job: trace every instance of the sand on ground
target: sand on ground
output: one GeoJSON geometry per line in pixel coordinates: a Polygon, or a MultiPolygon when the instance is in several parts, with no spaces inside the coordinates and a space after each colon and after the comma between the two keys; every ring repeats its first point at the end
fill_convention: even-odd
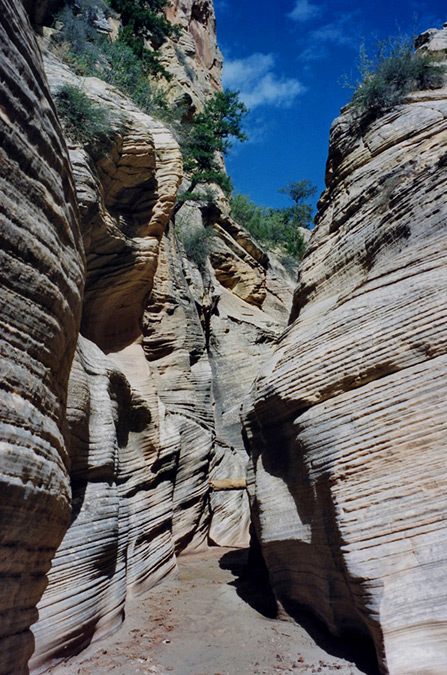
{"type": "Polygon", "coordinates": [[[126,619],[118,632],[92,644],[77,656],[50,669],[51,675],[137,675],[141,674],[174,675],[257,675],[292,674],[376,675],[378,671],[370,646],[360,642],[348,643],[330,637],[323,628],[308,617],[303,617],[302,625],[273,618],[272,605],[267,591],[253,585],[247,572],[247,550],[211,548],[204,552],[179,558],[179,577],[168,579],[144,595],[126,602],[126,619]]]}

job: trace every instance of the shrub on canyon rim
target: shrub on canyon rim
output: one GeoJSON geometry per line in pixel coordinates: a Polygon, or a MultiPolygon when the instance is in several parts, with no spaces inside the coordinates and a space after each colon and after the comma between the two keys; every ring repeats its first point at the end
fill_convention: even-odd
{"type": "Polygon", "coordinates": [[[372,58],[368,56],[363,45],[361,50],[359,68],[361,79],[353,86],[356,90],[353,96],[351,104],[354,110],[360,114],[367,122],[372,121],[388,110],[401,103],[407,94],[414,91],[437,88],[443,85],[445,69],[432,54],[415,51],[414,46],[414,39],[391,38],[380,43],[377,47],[376,55],[372,58]]]}
{"type": "Polygon", "coordinates": [[[277,248],[281,249],[285,255],[300,260],[304,254],[306,246],[300,228],[309,229],[313,226],[312,207],[306,200],[315,196],[316,188],[307,180],[296,182],[290,182],[278,192],[286,194],[294,201],[293,206],[276,209],[257,205],[246,196],[241,194],[235,194],[231,200],[232,216],[237,222],[245,227],[253,237],[268,249],[277,248]]]}
{"type": "Polygon", "coordinates": [[[169,80],[172,76],[161,63],[158,50],[168,37],[179,34],[179,28],[169,23],[162,12],[169,4],[168,0],[107,0],[79,0],[75,3],[65,0],[64,5],[54,17],[58,30],[55,40],[69,45],[72,64],[82,74],[98,74],[89,72],[95,68],[107,42],[104,33],[108,31],[107,25],[98,27],[100,15],[105,18],[113,16],[115,11],[119,12],[121,24],[116,42],[128,48],[139,62],[145,74],[157,77],[162,76],[169,80]],[[152,48],[146,48],[148,43],[152,48]]]}
{"type": "Polygon", "coordinates": [[[164,92],[153,79],[162,75],[168,80],[171,76],[159,62],[157,49],[150,51],[144,47],[144,39],[150,40],[153,31],[153,40],[157,45],[161,44],[172,31],[164,18],[156,15],[167,3],[160,0],[154,0],[144,8],[137,3],[123,1],[111,3],[116,9],[121,9],[123,25],[117,40],[111,41],[97,28],[99,10],[105,18],[113,14],[113,8],[100,0],[78,0],[77,5],[67,4],[54,17],[57,30],[53,37],[53,47],[60,58],[64,61],[78,74],[84,76],[96,76],[108,82],[119,89],[133,101],[142,110],[168,122],[175,122],[178,113],[171,110],[164,92]],[[140,14],[146,19],[141,25],[136,22],[140,14]]]}

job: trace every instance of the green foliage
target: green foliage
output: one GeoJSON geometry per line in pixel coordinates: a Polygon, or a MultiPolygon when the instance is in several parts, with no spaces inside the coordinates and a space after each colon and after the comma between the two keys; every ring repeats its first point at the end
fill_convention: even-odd
{"type": "Polygon", "coordinates": [[[107,143],[111,133],[112,129],[107,110],[93,103],[83,91],[77,87],[66,84],[57,93],[55,97],[56,106],[64,127],[65,132],[70,139],[97,149],[98,145],[107,143]]]}
{"type": "Polygon", "coordinates": [[[147,72],[142,62],[129,46],[119,40],[111,43],[105,42],[103,46],[103,55],[106,61],[106,66],[101,68],[100,73],[96,72],[103,79],[122,91],[142,110],[149,113],[157,112],[159,117],[169,117],[170,109],[164,91],[149,81],[147,72]]]}
{"type": "Polygon", "coordinates": [[[200,202],[207,201],[212,198],[210,194],[205,194],[197,192],[185,191],[178,194],[178,198],[182,203],[190,201],[196,202],[200,202]]]}
{"type": "Polygon", "coordinates": [[[111,7],[120,14],[121,19],[125,32],[122,39],[127,43],[132,42],[132,47],[140,58],[144,56],[144,40],[149,39],[155,48],[159,48],[168,37],[178,33],[178,28],[169,23],[161,12],[170,5],[169,0],[110,0],[111,7]]]}
{"type": "Polygon", "coordinates": [[[157,53],[146,48],[144,41],[148,40],[156,50],[163,44],[167,37],[178,34],[179,29],[168,22],[162,13],[164,9],[170,5],[169,0],[110,0],[111,7],[119,13],[123,24],[119,34],[119,41],[128,46],[152,75],[161,75],[170,80],[171,75],[161,64],[157,53]]]}
{"type": "MultiPolygon", "coordinates": [[[[306,206],[304,221],[295,214],[289,213],[296,207],[278,209],[257,205],[246,196],[238,193],[231,199],[232,217],[249,231],[253,238],[269,249],[279,248],[286,254],[298,260],[303,256],[305,249],[305,240],[297,227],[309,227],[312,221],[310,205],[300,203],[295,206],[299,208],[306,206]]],[[[307,181],[301,181],[302,187],[300,200],[315,193],[315,188],[307,181]]],[[[300,186],[300,182],[288,185],[300,186]]],[[[286,186],[282,191],[289,193],[286,186]]]]}
{"type": "Polygon", "coordinates": [[[399,37],[389,39],[378,44],[376,55],[372,58],[368,56],[363,45],[361,50],[359,68],[361,79],[354,88],[356,88],[351,104],[355,110],[369,122],[377,118],[383,113],[401,103],[406,95],[413,91],[442,87],[445,72],[445,68],[441,66],[431,54],[414,51],[414,40],[399,37]]]}
{"type": "MultiPolygon", "coordinates": [[[[111,0],[111,7],[121,13],[122,26],[116,44],[118,50],[121,46],[131,52],[140,69],[145,75],[160,76],[170,79],[171,75],[160,62],[157,50],[169,35],[178,33],[178,28],[169,24],[161,13],[164,8],[169,5],[168,0],[111,0]],[[154,45],[154,50],[147,49],[145,45],[146,39],[154,45]]],[[[76,7],[69,3],[53,17],[63,25],[58,39],[68,44],[70,49],[67,59],[78,73],[84,75],[92,75],[98,62],[104,52],[108,41],[96,31],[93,23],[97,6],[107,14],[111,14],[111,8],[100,0],[77,0],[76,7]]]]}
{"type": "Polygon", "coordinates": [[[191,260],[197,264],[199,268],[204,266],[210,251],[211,245],[211,241],[215,234],[214,230],[209,227],[189,232],[183,232],[179,235],[183,244],[187,258],[191,260]]]}
{"type": "Polygon", "coordinates": [[[311,205],[304,200],[315,197],[317,186],[313,186],[309,180],[303,180],[298,182],[290,182],[278,192],[288,195],[294,202],[293,206],[281,210],[286,223],[295,228],[300,227],[307,229],[311,228],[313,224],[312,209],[311,205]]]}
{"type": "Polygon", "coordinates": [[[81,4],[81,12],[76,15],[72,6],[67,5],[58,12],[55,17],[55,21],[61,23],[62,27],[55,38],[55,41],[64,47],[60,54],[63,58],[77,74],[84,75],[89,75],[94,73],[95,65],[100,55],[99,40],[99,36],[92,23],[92,18],[89,6],[85,0],[81,4]]]}
{"type": "Polygon", "coordinates": [[[244,104],[239,100],[238,93],[227,89],[222,92],[216,92],[205,104],[203,112],[197,113],[187,132],[183,145],[184,170],[191,175],[191,183],[187,191],[192,192],[199,183],[213,182],[217,184],[227,193],[231,192],[231,182],[217,159],[219,153],[225,154],[231,147],[233,139],[243,141],[247,140],[247,136],[242,130],[242,122],[248,111],[244,104]]]}
{"type": "Polygon", "coordinates": [[[66,6],[55,16],[63,25],[57,39],[65,48],[60,54],[77,73],[84,76],[97,76],[121,90],[142,110],[167,121],[172,121],[176,114],[170,108],[163,90],[148,79],[152,69],[147,58],[141,59],[133,49],[121,39],[111,42],[97,32],[93,26],[89,0],[80,0],[82,12],[75,15],[72,7],[66,6]]]}

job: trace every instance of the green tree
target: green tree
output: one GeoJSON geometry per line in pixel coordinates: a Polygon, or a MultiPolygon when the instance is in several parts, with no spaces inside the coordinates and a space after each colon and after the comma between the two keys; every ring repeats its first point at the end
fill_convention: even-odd
{"type": "Polygon", "coordinates": [[[279,191],[291,196],[295,202],[294,206],[281,209],[276,209],[258,205],[242,194],[235,194],[231,200],[232,216],[237,222],[245,227],[255,239],[268,249],[280,249],[286,256],[300,260],[305,250],[305,241],[299,228],[304,227],[309,228],[312,224],[312,208],[305,200],[315,195],[316,189],[308,180],[299,182],[292,182],[279,191]]]}
{"type": "Polygon", "coordinates": [[[309,230],[313,226],[312,207],[306,200],[315,197],[317,188],[311,184],[310,180],[302,180],[298,182],[290,182],[285,186],[279,190],[280,193],[288,195],[293,201],[295,205],[281,210],[285,223],[294,228],[301,227],[309,230]]]}
{"type": "Polygon", "coordinates": [[[240,101],[238,93],[227,89],[222,92],[217,92],[205,103],[203,112],[197,113],[194,117],[183,143],[183,151],[184,169],[190,178],[190,183],[182,198],[178,201],[176,211],[180,207],[187,197],[192,195],[199,184],[210,182],[216,183],[227,193],[231,193],[231,182],[218,159],[219,153],[226,154],[231,147],[233,140],[246,141],[247,137],[242,128],[242,122],[248,111],[244,104],[240,101]]]}
{"type": "Polygon", "coordinates": [[[278,192],[288,195],[294,203],[291,207],[276,210],[283,222],[284,226],[284,231],[285,249],[291,255],[299,259],[303,256],[305,249],[305,242],[299,228],[309,229],[313,226],[312,207],[307,200],[315,196],[317,188],[308,180],[302,180],[297,182],[291,181],[278,192]]]}
{"type": "Polygon", "coordinates": [[[170,80],[171,75],[160,62],[156,51],[152,51],[146,48],[145,41],[149,40],[155,50],[159,49],[168,37],[177,33],[179,29],[167,21],[163,12],[170,4],[169,0],[110,0],[111,7],[120,14],[122,25],[119,35],[119,40],[128,46],[145,65],[150,72],[155,75],[161,75],[170,80]]]}

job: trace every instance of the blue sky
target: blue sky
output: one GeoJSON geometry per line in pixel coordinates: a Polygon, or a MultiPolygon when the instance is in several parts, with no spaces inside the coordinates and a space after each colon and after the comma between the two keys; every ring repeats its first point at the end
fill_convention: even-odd
{"type": "Polygon", "coordinates": [[[277,191],[289,181],[307,179],[317,186],[319,195],[324,188],[324,176],[330,124],[353,93],[340,84],[345,74],[353,82],[358,76],[356,65],[362,40],[372,49],[378,40],[400,33],[412,34],[433,27],[440,28],[447,19],[447,4],[438,0],[378,0],[366,3],[352,0],[215,0],[218,41],[225,58],[223,76],[224,86],[240,92],[241,98],[252,109],[245,125],[250,142],[235,145],[226,160],[227,168],[237,191],[250,195],[255,202],[270,206],[285,206],[288,199],[277,191]]]}

